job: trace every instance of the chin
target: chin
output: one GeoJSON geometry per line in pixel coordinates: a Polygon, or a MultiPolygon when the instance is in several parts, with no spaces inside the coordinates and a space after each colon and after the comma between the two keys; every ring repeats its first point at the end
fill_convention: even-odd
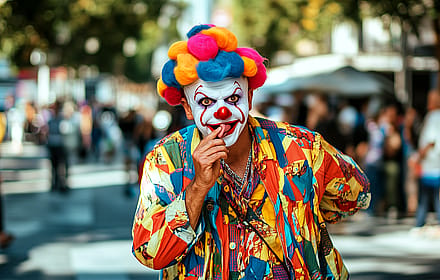
{"type": "Polygon", "coordinates": [[[237,137],[233,137],[236,135],[229,135],[223,138],[223,139],[225,143],[226,147],[229,147],[236,143],[237,139],[237,137]]]}

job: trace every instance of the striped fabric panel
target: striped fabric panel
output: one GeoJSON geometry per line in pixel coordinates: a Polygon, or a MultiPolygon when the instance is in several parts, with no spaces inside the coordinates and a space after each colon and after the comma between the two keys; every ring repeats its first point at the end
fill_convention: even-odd
{"type": "Polygon", "coordinates": [[[236,224],[229,224],[229,238],[230,242],[235,242],[236,246],[235,250],[230,250],[230,258],[229,265],[230,271],[238,271],[238,263],[237,265],[238,256],[240,241],[240,230],[236,224]]]}
{"type": "Polygon", "coordinates": [[[273,271],[273,279],[282,280],[289,280],[289,277],[287,273],[282,265],[276,265],[272,267],[273,271]]]}

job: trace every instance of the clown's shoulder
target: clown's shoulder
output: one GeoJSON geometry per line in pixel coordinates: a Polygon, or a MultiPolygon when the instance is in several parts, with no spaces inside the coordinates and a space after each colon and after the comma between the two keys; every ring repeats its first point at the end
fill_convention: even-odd
{"type": "Polygon", "coordinates": [[[307,128],[303,126],[291,124],[286,122],[274,121],[266,118],[256,117],[255,118],[263,129],[270,130],[270,129],[275,130],[278,135],[282,138],[280,139],[287,138],[291,140],[296,143],[303,148],[309,149],[313,147],[314,142],[321,140],[321,135],[318,133],[307,128]]]}
{"type": "Polygon", "coordinates": [[[156,143],[155,148],[158,146],[162,146],[167,143],[172,142],[181,142],[185,140],[186,140],[187,136],[188,133],[193,131],[195,127],[195,125],[189,125],[191,126],[187,126],[179,130],[177,130],[165,136],[156,143]]]}
{"type": "Polygon", "coordinates": [[[147,155],[146,158],[150,158],[154,155],[161,152],[164,148],[168,150],[171,148],[175,148],[181,151],[180,152],[184,150],[184,146],[193,133],[196,128],[194,124],[185,127],[181,129],[170,133],[159,140],[157,142],[152,149],[147,155]]]}

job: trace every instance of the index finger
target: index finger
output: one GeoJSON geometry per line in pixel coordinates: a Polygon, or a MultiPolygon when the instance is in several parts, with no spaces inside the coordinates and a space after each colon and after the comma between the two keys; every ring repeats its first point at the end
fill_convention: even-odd
{"type": "Polygon", "coordinates": [[[223,129],[220,126],[218,127],[205,137],[207,138],[205,139],[209,139],[211,140],[216,138],[221,131],[223,129]]]}

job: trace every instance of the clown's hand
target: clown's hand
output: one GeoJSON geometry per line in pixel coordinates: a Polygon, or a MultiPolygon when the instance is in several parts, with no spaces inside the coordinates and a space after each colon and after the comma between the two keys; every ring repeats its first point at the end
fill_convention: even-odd
{"type": "Polygon", "coordinates": [[[223,133],[223,127],[219,127],[213,131],[202,140],[193,153],[193,159],[195,171],[194,186],[196,186],[204,197],[216,181],[220,172],[220,159],[226,159],[228,154],[228,150],[223,140],[219,139],[221,134],[223,133]]]}
{"type": "Polygon", "coordinates": [[[218,128],[205,137],[199,144],[193,153],[193,159],[195,172],[195,176],[193,180],[187,188],[186,195],[186,206],[191,225],[194,229],[198,220],[205,197],[218,178],[220,173],[220,159],[226,159],[228,155],[228,148],[226,147],[224,141],[218,136],[222,136],[224,128],[219,126],[218,128]]]}

